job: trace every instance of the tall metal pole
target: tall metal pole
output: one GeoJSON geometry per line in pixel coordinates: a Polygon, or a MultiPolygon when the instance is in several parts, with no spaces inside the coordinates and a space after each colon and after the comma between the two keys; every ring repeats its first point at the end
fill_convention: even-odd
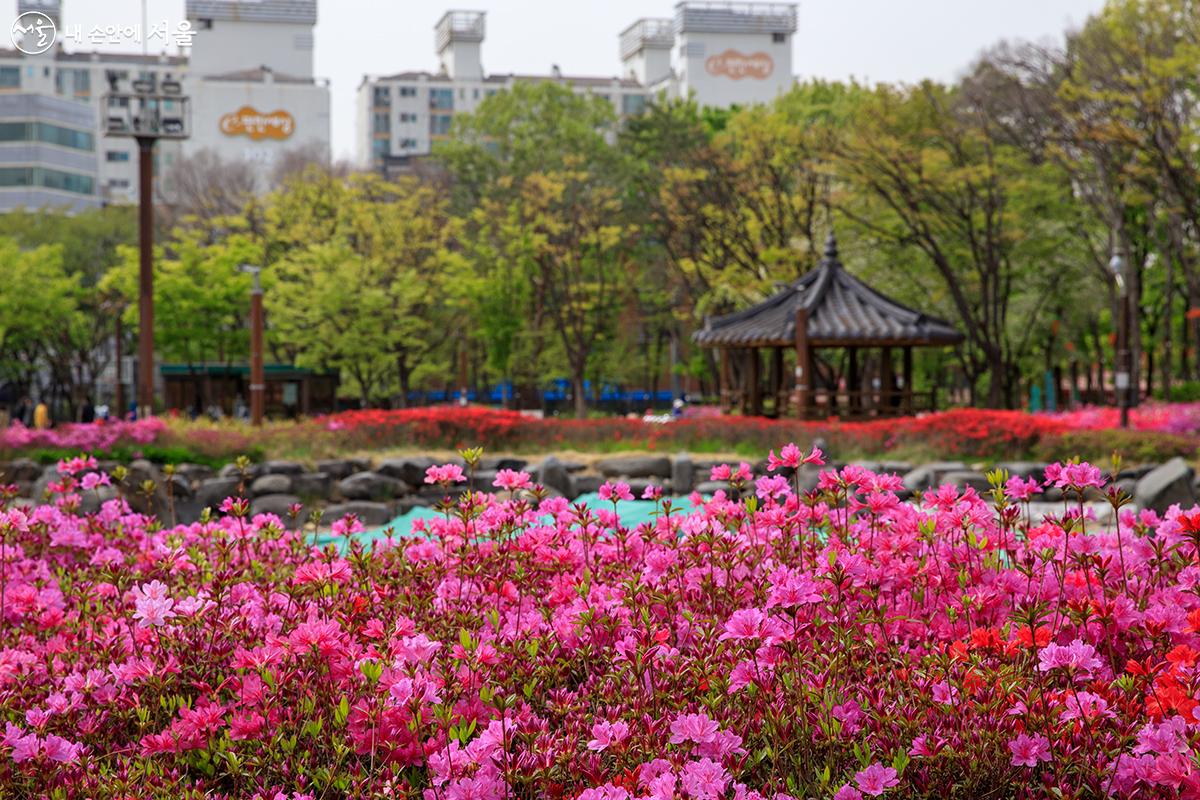
{"type": "Polygon", "coordinates": [[[115,321],[115,368],[116,372],[114,406],[114,413],[117,419],[123,419],[125,412],[125,396],[123,382],[123,370],[122,366],[123,350],[122,340],[123,336],[122,325],[122,313],[119,309],[115,321]]]}
{"type": "Polygon", "coordinates": [[[1121,297],[1121,310],[1119,330],[1120,347],[1119,352],[1119,364],[1117,376],[1117,389],[1119,393],[1120,415],[1120,423],[1122,428],[1129,428],[1130,409],[1133,390],[1130,342],[1130,308],[1128,291],[1123,291],[1121,297]]]}
{"type": "Polygon", "coordinates": [[[265,393],[264,360],[263,355],[263,294],[257,271],[254,275],[254,285],[251,296],[251,366],[250,399],[251,421],[254,426],[261,426],[263,421],[265,393]]]}
{"type": "Polygon", "coordinates": [[[139,136],[137,140],[139,149],[139,238],[140,258],[139,281],[139,368],[137,397],[138,401],[138,416],[144,418],[152,415],[154,386],[153,278],[153,155],[154,138],[139,136]]]}

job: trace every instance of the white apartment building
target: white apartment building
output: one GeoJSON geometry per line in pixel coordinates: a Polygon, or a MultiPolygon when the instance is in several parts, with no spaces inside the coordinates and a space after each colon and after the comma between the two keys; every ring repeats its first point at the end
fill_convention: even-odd
{"type": "Polygon", "coordinates": [[[769,101],[792,86],[792,36],[796,29],[795,4],[685,1],[677,4],[674,18],[640,19],[620,34],[621,73],[608,78],[564,75],[556,68],[550,75],[484,74],[480,49],[485,37],[485,13],[470,11],[447,11],[435,25],[435,44],[440,66],[436,72],[410,71],[381,76],[364,76],[357,90],[356,121],[356,161],[364,168],[384,169],[430,152],[435,141],[448,135],[454,114],[473,111],[484,98],[519,81],[555,81],[609,99],[620,118],[641,112],[648,100],[661,94],[670,97],[694,95],[701,105],[728,107],[769,101]]]}
{"type": "Polygon", "coordinates": [[[263,175],[285,150],[301,147],[328,157],[330,138],[329,83],[313,77],[313,30],[317,16],[317,0],[187,0],[186,21],[173,30],[141,31],[159,54],[70,51],[67,41],[104,41],[105,30],[80,31],[64,19],[62,0],[18,0],[18,14],[37,11],[52,20],[59,36],[52,48],[35,56],[17,49],[0,49],[0,211],[18,207],[62,206],[73,209],[101,204],[137,202],[137,143],[131,138],[106,136],[104,129],[107,109],[102,107],[112,79],[179,80],[190,103],[190,138],[181,141],[159,140],[155,154],[156,191],[161,200],[171,198],[170,171],[176,160],[208,148],[224,159],[248,159],[263,166],[263,175]]]}

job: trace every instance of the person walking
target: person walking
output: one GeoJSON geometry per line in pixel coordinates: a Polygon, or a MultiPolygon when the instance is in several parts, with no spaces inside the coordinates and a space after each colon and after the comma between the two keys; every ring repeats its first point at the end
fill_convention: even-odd
{"type": "Polygon", "coordinates": [[[34,410],[33,419],[33,427],[39,430],[48,430],[51,426],[51,417],[49,408],[44,401],[40,401],[34,410]]]}

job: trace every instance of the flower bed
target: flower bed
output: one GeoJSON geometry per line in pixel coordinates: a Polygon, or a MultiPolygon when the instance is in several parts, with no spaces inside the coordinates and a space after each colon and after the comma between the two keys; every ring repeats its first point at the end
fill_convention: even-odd
{"type": "MultiPolygon", "coordinates": [[[[507,470],[495,477],[505,495],[467,495],[413,540],[318,550],[271,515],[248,518],[245,501],[228,500],[210,521],[167,529],[112,499],[91,516],[77,514],[79,496],[106,483],[87,459],[66,463],[54,505],[0,511],[0,796],[262,798],[410,797],[431,800],[529,798],[743,800],[784,797],[1198,796],[1200,633],[1200,511],[1124,514],[1119,532],[1103,532],[1064,504],[1064,516],[1031,526],[1022,506],[1041,487],[1014,477],[995,501],[945,486],[916,507],[896,501],[897,479],[853,467],[823,474],[817,491],[797,498],[787,473],[803,456],[791,445],[770,459],[781,471],[745,487],[748,466],[719,467],[713,472],[747,497],[661,507],[658,523],[627,530],[615,515],[630,489],[610,483],[600,507],[587,509],[528,493],[529,475],[507,470]]],[[[1105,484],[1100,471],[1084,463],[1051,467],[1046,478],[1074,497],[1105,484]]],[[[430,469],[427,480],[449,488],[464,479],[460,467],[430,469]]],[[[352,538],[362,527],[346,517],[333,530],[352,538]]]]}
{"type": "Polygon", "coordinates": [[[134,421],[109,420],[92,423],[65,424],[49,429],[28,428],[17,422],[8,427],[0,428],[0,453],[36,449],[63,449],[80,450],[88,452],[108,450],[120,445],[147,444],[156,440],[166,428],[165,422],[157,417],[134,421]]]}

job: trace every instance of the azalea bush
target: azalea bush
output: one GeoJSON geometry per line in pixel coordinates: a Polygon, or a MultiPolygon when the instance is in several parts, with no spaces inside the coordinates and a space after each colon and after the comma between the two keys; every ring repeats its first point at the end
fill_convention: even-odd
{"type": "Polygon", "coordinates": [[[147,444],[156,440],[166,428],[165,422],[158,418],[148,418],[134,421],[114,420],[103,420],[92,423],[70,423],[47,429],[27,428],[18,421],[7,427],[0,428],[0,453],[38,449],[65,449],[90,452],[108,450],[121,445],[147,444]]]}
{"type": "Polygon", "coordinates": [[[1052,465],[1043,484],[997,473],[987,496],[945,485],[912,504],[897,501],[898,478],[853,467],[822,472],[818,489],[797,495],[797,469],[823,460],[792,445],[769,457],[770,474],[753,480],[749,464],[718,465],[711,475],[730,489],[678,505],[647,488],[659,511],[655,523],[626,528],[620,506],[634,497],[626,484],[606,483],[594,508],[547,496],[524,471],[500,470],[493,495],[459,491],[481,453],[464,451],[466,466],[430,467],[425,481],[446,491],[440,515],[403,537],[365,540],[355,517],[334,520],[328,545],[232,497],[198,524],[171,527],[132,511],[121,495],[82,515],[81,496],[115,482],[86,457],[62,463],[53,503],[26,509],[5,503],[0,518],[0,796],[78,798],[411,798],[447,800],[530,797],[578,800],[1041,796],[1200,797],[1200,596],[1200,508],[1133,513],[1102,471],[1083,462],[1052,465]],[[1119,528],[1101,529],[1078,498],[1100,490],[1119,511],[1119,528]],[[1062,514],[1033,522],[1027,505],[1048,484],[1064,490],[1062,514]]]}

